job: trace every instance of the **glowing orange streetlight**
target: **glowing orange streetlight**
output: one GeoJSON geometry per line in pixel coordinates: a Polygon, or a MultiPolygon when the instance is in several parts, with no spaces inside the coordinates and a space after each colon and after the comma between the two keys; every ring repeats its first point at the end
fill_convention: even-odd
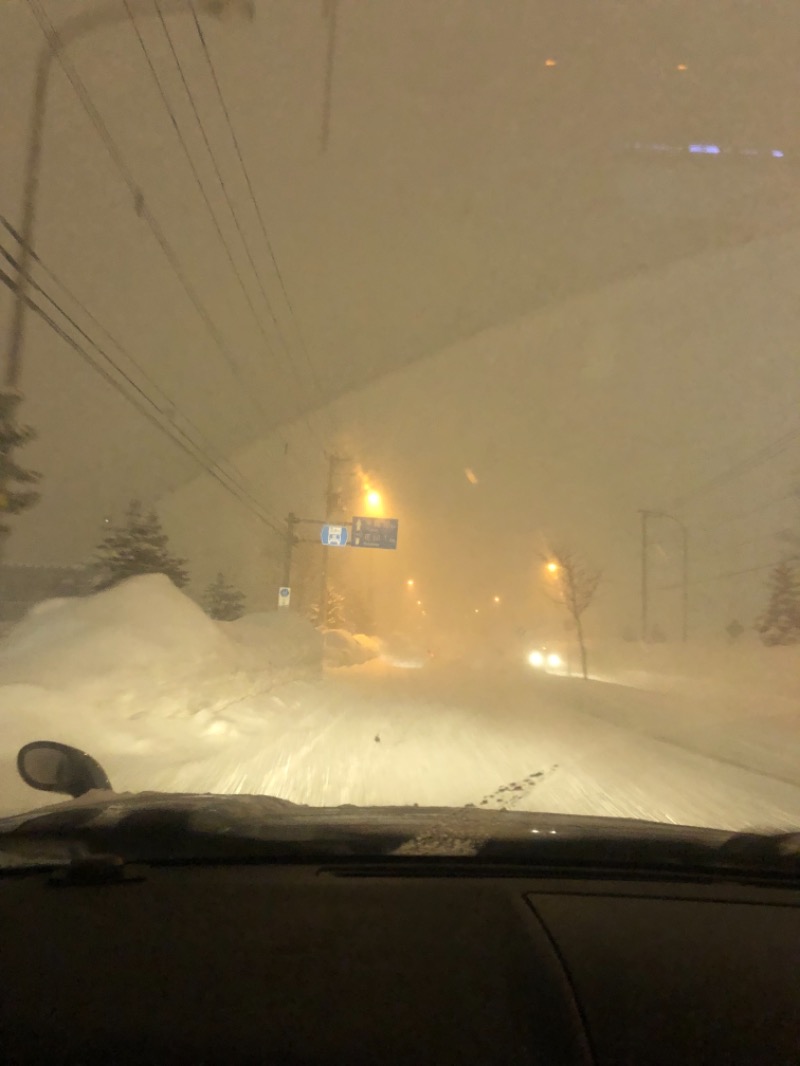
{"type": "Polygon", "coordinates": [[[546,569],[549,574],[554,575],[558,573],[559,569],[558,563],[554,561],[551,561],[546,564],[546,569]]]}
{"type": "Polygon", "coordinates": [[[414,579],[410,578],[406,580],[406,583],[407,587],[412,588],[414,587],[415,583],[414,579]]]}

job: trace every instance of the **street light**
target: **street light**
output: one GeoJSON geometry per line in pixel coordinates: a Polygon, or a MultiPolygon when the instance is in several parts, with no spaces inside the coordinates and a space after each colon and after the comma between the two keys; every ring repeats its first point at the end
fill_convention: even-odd
{"type": "Polygon", "coordinates": [[[382,502],[381,494],[376,490],[367,490],[365,499],[369,510],[376,511],[380,510],[382,502]]]}
{"type": "Polygon", "coordinates": [[[556,561],[551,561],[546,564],[546,569],[550,575],[555,575],[559,570],[559,565],[556,561]]]}
{"type": "Polygon", "coordinates": [[[415,583],[414,579],[410,578],[406,581],[406,583],[407,587],[412,588],[414,587],[415,583]]]}
{"type": "Polygon", "coordinates": [[[493,602],[496,604],[500,604],[501,600],[500,596],[496,595],[493,598],[493,602]]]}

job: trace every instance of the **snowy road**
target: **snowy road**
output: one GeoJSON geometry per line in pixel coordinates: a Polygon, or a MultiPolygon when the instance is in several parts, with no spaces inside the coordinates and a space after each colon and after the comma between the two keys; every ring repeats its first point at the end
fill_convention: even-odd
{"type": "Polygon", "coordinates": [[[270,694],[238,702],[201,748],[170,750],[129,757],[111,756],[108,768],[117,789],[271,794],[314,805],[362,804],[478,805],[619,816],[735,828],[800,826],[800,771],[796,782],[776,751],[776,774],[770,774],[763,752],[755,770],[748,769],[747,750],[728,729],[713,736],[707,728],[682,738],[667,704],[653,694],[608,685],[544,677],[526,671],[486,674],[455,668],[400,670],[377,664],[334,672],[321,682],[296,682],[270,694]]]}

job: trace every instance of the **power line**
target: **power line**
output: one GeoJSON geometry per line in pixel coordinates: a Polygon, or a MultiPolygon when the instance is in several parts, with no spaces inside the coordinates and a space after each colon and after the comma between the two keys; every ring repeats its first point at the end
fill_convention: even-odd
{"type": "Polygon", "coordinates": [[[737,477],[778,456],[788,449],[793,440],[800,438],[800,429],[795,428],[758,450],[752,455],[726,469],[695,488],[674,499],[669,505],[671,509],[679,508],[698,495],[709,491],[731,479],[737,477]]]}
{"type": "Polygon", "coordinates": [[[699,527],[704,531],[708,532],[733,522],[752,516],[789,499],[798,497],[798,490],[794,489],[777,496],[770,499],[752,508],[747,509],[725,517],[712,524],[699,527]]]}
{"type": "MultiPolygon", "coordinates": [[[[158,392],[168,408],[178,411],[177,405],[172,399],[152,378],[134,355],[119,342],[85,305],[58,277],[41,259],[34,249],[30,247],[29,252],[32,258],[50,279],[86,316],[105,336],[110,342],[136,369],[150,386],[158,392]]],[[[47,299],[81,335],[96,347],[95,343],[49,294],[27,272],[26,277],[31,285],[47,299]]],[[[13,238],[21,245],[22,241],[21,235],[1,212],[0,223],[13,238]]],[[[197,433],[206,450],[211,447],[200,428],[186,415],[182,413],[182,419],[197,433]]],[[[21,265],[0,243],[0,253],[17,271],[21,265]]],[[[233,472],[232,481],[243,476],[233,462],[224,457],[221,461],[226,463],[233,472]]],[[[121,368],[113,364],[120,374],[127,378],[135,388],[145,394],[121,368]]],[[[222,462],[215,460],[220,467],[222,462]]]]}
{"type": "MultiPolygon", "coordinates": [[[[198,436],[206,452],[214,450],[200,427],[187,415],[180,411],[176,403],[151,376],[137,359],[97,318],[65,283],[51,270],[31,246],[28,251],[32,259],[48,277],[86,316],[115,348],[162,398],[167,407],[179,413],[182,419],[198,436]]],[[[227,466],[231,472],[228,476],[246,492],[245,476],[234,461],[217,450],[217,456],[213,458],[219,468],[227,466]]],[[[25,278],[85,336],[82,330],[46,292],[36,282],[27,272],[25,278]]],[[[0,211],[0,223],[18,244],[22,245],[22,235],[0,211]]],[[[307,468],[291,455],[289,460],[293,466],[307,477],[307,468]]],[[[0,246],[0,252],[15,268],[19,268],[18,261],[0,246]]]]}
{"type": "Polygon", "coordinates": [[[65,54],[60,36],[38,0],[27,0],[45,38],[76,93],[81,104],[92,122],[112,160],[133,197],[138,213],[146,222],[189,299],[200,317],[241,388],[258,414],[268,422],[268,415],[242,379],[239,368],[213,321],[188,280],[172,247],[148,206],[140,189],[123,158],[102,117],[93,102],[77,70],[65,54]]]}
{"type": "MultiPolygon", "coordinates": [[[[268,251],[298,338],[309,373],[320,400],[324,403],[325,398],[320,380],[312,361],[280,267],[266,225],[254,188],[216,70],[214,63],[192,0],[186,0],[191,12],[196,30],[217,94],[235,150],[259,224],[268,251]]],[[[273,321],[288,352],[288,346],[276,318],[273,313],[273,321]]]]}
{"type": "MultiPolygon", "coordinates": [[[[298,374],[293,359],[254,259],[237,211],[230,195],[197,105],[158,0],[153,0],[154,5],[172,56],[213,167],[220,187],[235,225],[264,302],[275,327],[279,339],[284,349],[288,368],[301,390],[298,397],[301,408],[303,404],[302,390],[306,387],[298,374]]],[[[316,434],[307,417],[303,418],[310,434],[315,437],[321,449],[325,451],[325,444],[316,434]]],[[[266,342],[267,339],[259,320],[259,327],[266,342]]],[[[195,10],[191,7],[191,14],[195,17],[195,10]]],[[[220,93],[219,85],[215,78],[218,93],[220,93]]],[[[212,65],[212,74],[216,77],[212,65]]]]}
{"type": "MultiPolygon", "coordinates": [[[[38,304],[30,296],[22,295],[26,305],[43,320],[50,329],[63,340],[96,372],[146,419],[202,468],[241,504],[266,526],[283,537],[285,533],[284,529],[261,511],[258,501],[234,482],[180,427],[171,424],[172,429],[156,416],[165,414],[152,398],[98,345],[77,325],[78,331],[101,353],[103,357],[135,390],[141,398],[131,395],[114,375],[103,366],[38,304]],[[152,407],[156,414],[147,408],[152,407]]],[[[0,282],[13,292],[18,292],[18,288],[12,277],[0,267],[0,282]]],[[[35,288],[48,298],[73,326],[75,321],[31,279],[29,279],[35,288]]]]}
{"type": "Polygon", "coordinates": [[[153,62],[128,0],[123,0],[123,4],[144,56],[164,107],[167,113],[207,209],[231,267],[259,330],[268,348],[270,343],[239,269],[235,261],[229,244],[223,233],[211,203],[167,95],[160,77],[153,62]]]}
{"type": "MultiPolygon", "coordinates": [[[[704,578],[695,580],[688,583],[692,586],[709,583],[719,580],[727,579],[738,576],[762,571],[773,568],[778,565],[782,560],[747,568],[732,571],[724,572],[704,578]]],[[[660,586],[659,591],[665,591],[677,589],[682,587],[681,583],[660,586]]]]}

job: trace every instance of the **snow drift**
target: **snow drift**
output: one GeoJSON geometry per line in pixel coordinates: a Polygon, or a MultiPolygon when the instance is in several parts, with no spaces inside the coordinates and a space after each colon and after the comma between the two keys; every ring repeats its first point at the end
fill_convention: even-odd
{"type": "MultiPolygon", "coordinates": [[[[15,753],[24,742],[39,738],[59,740],[90,751],[114,769],[116,755],[129,763],[136,755],[169,757],[207,739],[238,735],[249,711],[243,706],[238,718],[229,709],[284,682],[320,674],[321,640],[309,623],[288,615],[246,617],[236,623],[216,623],[162,574],[132,578],[109,590],[85,597],[47,601],[34,608],[0,646],[0,761],[13,779],[15,753]]],[[[32,806],[32,793],[27,789],[26,801],[32,806]]]]}
{"type": "Polygon", "coordinates": [[[325,664],[330,667],[349,667],[363,664],[377,658],[380,652],[380,642],[375,638],[371,638],[364,635],[355,635],[343,629],[332,629],[324,631],[324,652],[325,664]]]}
{"type": "Polygon", "coordinates": [[[323,652],[323,638],[317,629],[308,621],[285,609],[272,612],[255,613],[246,615],[234,622],[222,623],[228,636],[242,648],[249,649],[254,667],[270,668],[277,673],[294,677],[299,674],[319,674],[323,652]]]}

